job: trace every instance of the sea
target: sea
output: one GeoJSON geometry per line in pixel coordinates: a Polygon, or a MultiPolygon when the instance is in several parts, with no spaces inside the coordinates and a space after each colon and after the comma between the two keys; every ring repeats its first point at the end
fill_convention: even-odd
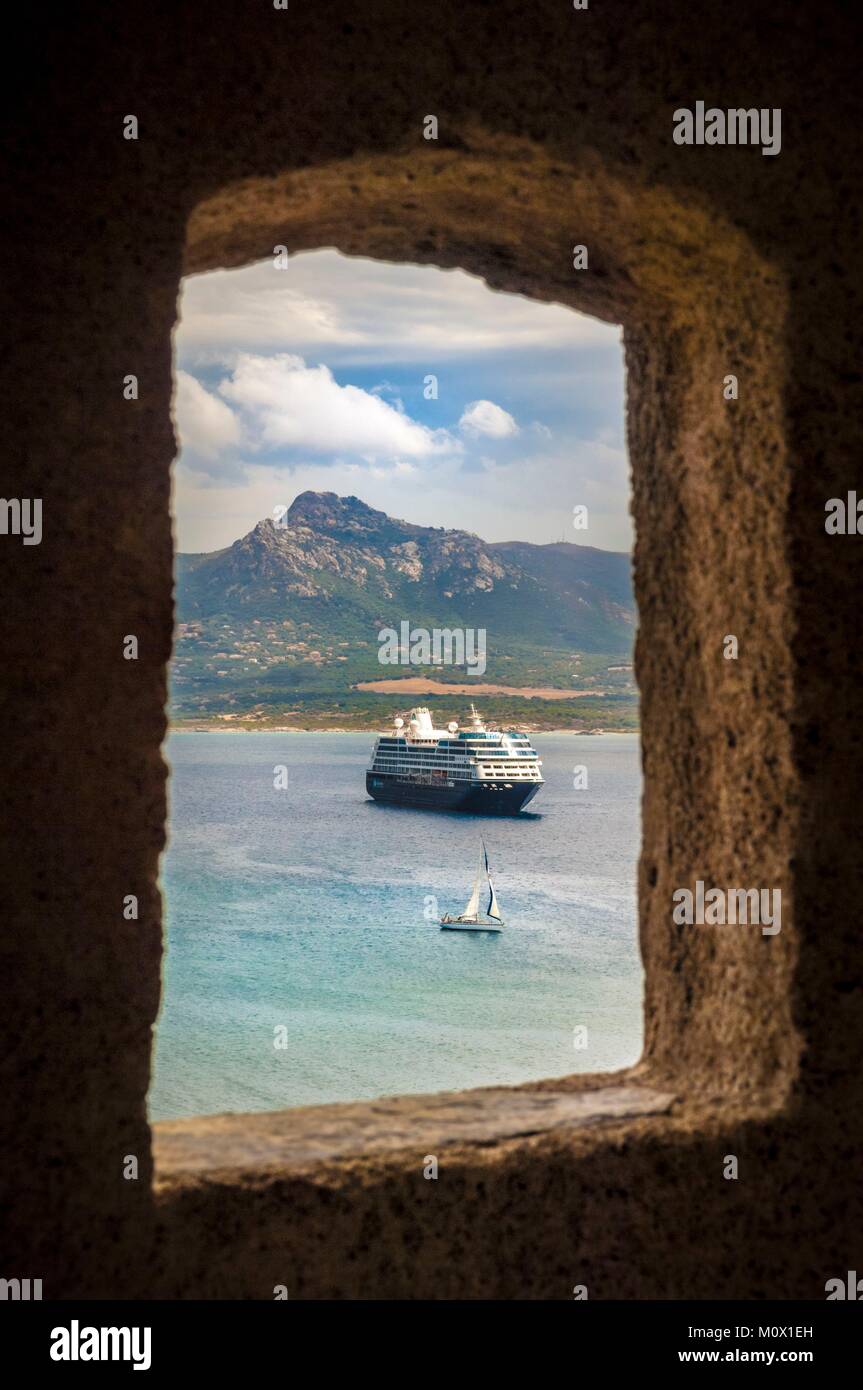
{"type": "Polygon", "coordinates": [[[162,998],[149,1107],[152,1120],[221,1112],[241,1112],[500,1084],[619,1068],[637,1061],[642,1043],[642,970],[637,940],[636,865],[639,848],[641,779],[638,735],[535,734],[546,783],[525,813],[507,819],[383,806],[367,798],[363,778],[375,735],[368,733],[177,733],[170,735],[165,752],[171,768],[169,844],[161,866],[167,925],[162,998]],[[505,926],[500,935],[441,932],[437,917],[464,910],[484,839],[505,926]]]}

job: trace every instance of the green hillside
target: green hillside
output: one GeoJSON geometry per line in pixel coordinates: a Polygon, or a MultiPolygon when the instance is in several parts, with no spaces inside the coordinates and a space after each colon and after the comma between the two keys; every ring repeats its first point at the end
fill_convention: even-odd
{"type": "MultiPolygon", "coordinates": [[[[358,683],[403,677],[429,677],[436,681],[492,683],[507,687],[507,693],[481,695],[487,716],[564,727],[573,722],[633,727],[637,716],[631,665],[635,618],[629,556],[565,543],[542,546],[519,542],[488,544],[468,532],[421,527],[396,520],[356,499],[306,492],[296,499],[282,528],[265,520],[232,546],[208,555],[179,555],[177,567],[177,640],[172,671],[171,717],[177,724],[253,719],[256,724],[297,723],[303,726],[377,727],[397,707],[438,698],[356,690],[358,683]],[[486,669],[472,678],[461,666],[381,665],[378,633],[406,622],[413,628],[486,630],[486,669]],[[561,699],[541,700],[519,696],[520,688],[561,691],[561,699]],[[585,698],[563,699],[571,691],[585,691],[585,698]]],[[[463,707],[467,695],[443,697],[444,713],[463,707]]]]}

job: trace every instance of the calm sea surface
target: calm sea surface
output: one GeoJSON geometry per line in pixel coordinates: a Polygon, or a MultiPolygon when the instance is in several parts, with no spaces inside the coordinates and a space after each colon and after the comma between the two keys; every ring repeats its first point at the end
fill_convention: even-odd
{"type": "Polygon", "coordinates": [[[172,768],[169,849],[162,867],[168,924],[163,996],[149,1109],[154,1119],[221,1111],[245,1111],[518,1081],[624,1066],[636,1060],[641,1046],[642,973],[637,946],[635,888],[641,782],[637,735],[536,735],[547,783],[525,814],[501,820],[381,806],[365,798],[364,773],[373,734],[172,734],[166,751],[172,768]],[[462,911],[475,873],[481,834],[485,837],[506,928],[500,936],[443,933],[423,915],[431,896],[441,911],[462,911]],[[588,767],[589,790],[573,789],[573,765],[588,767]],[[288,789],[274,790],[274,767],[288,767],[288,789]],[[573,1029],[586,1025],[588,1048],[575,1050],[573,1029]],[[278,1026],[287,1029],[287,1048],[273,1047],[278,1026]]]}

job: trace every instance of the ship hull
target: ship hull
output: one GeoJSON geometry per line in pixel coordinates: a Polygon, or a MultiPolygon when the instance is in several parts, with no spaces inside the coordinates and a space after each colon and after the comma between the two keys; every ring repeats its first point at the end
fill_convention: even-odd
{"type": "Polygon", "coordinates": [[[366,772],[366,789],[369,796],[379,802],[421,809],[458,811],[467,813],[504,816],[517,814],[532,800],[543,783],[537,782],[515,784],[508,788],[486,784],[460,785],[452,786],[417,783],[384,774],[366,772]]]}

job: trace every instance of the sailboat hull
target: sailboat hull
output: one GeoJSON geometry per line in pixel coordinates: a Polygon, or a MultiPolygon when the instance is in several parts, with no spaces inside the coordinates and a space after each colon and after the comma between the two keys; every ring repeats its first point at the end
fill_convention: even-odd
{"type": "Polygon", "coordinates": [[[498,925],[469,924],[463,923],[441,923],[441,930],[446,931],[480,932],[483,933],[501,933],[502,927],[498,925]]]}
{"type": "Polygon", "coordinates": [[[366,789],[369,796],[380,802],[430,810],[446,810],[488,815],[515,815],[529,803],[543,784],[541,782],[514,784],[510,787],[496,786],[487,783],[467,787],[463,786],[425,784],[386,774],[368,772],[366,776],[366,789]]]}

